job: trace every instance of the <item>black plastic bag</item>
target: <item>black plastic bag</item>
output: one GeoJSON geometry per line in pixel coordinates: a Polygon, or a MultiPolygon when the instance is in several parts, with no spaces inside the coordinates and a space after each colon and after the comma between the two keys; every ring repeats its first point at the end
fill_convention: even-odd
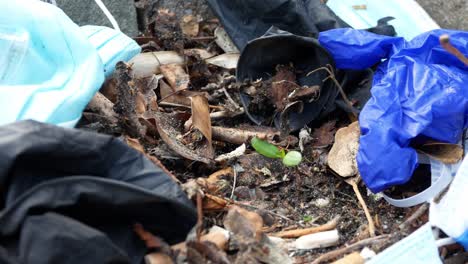
{"type": "MultiPolygon", "coordinates": [[[[342,20],[329,8],[319,0],[216,0],[207,0],[210,6],[237,47],[242,51],[249,41],[259,37],[263,36],[268,29],[273,26],[296,35],[308,37],[317,37],[319,32],[337,28],[350,27],[342,20]]],[[[387,19],[378,22],[377,26],[368,30],[380,34],[394,36],[395,32],[394,28],[386,23],[387,19]]]]}
{"type": "Polygon", "coordinates": [[[164,239],[170,244],[182,241],[196,222],[196,211],[191,202],[176,183],[144,156],[117,139],[109,136],[73,129],[67,129],[31,121],[24,121],[0,127],[0,263],[49,263],[141,263],[147,250],[144,244],[134,232],[134,224],[139,223],[148,231],[164,239]]]}

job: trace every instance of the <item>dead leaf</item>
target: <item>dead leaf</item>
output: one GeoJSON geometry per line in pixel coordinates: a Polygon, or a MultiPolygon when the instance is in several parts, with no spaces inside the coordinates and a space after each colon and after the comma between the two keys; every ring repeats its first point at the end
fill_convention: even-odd
{"type": "Polygon", "coordinates": [[[203,200],[203,206],[202,206],[204,211],[215,211],[224,210],[228,204],[228,203],[229,202],[224,199],[217,196],[211,195],[209,194],[205,194],[205,196],[203,200]]]}
{"type": "Polygon", "coordinates": [[[314,130],[312,134],[313,141],[312,146],[317,147],[324,147],[328,146],[333,143],[334,138],[334,134],[333,132],[335,129],[336,121],[334,120],[328,122],[324,124],[319,128],[314,130]]]}
{"type": "Polygon", "coordinates": [[[152,253],[145,256],[145,263],[148,264],[173,264],[174,262],[171,258],[171,257],[166,254],[158,252],[156,253],[152,253]]]}
{"type": "Polygon", "coordinates": [[[160,80],[160,89],[161,97],[162,97],[160,102],[166,103],[170,103],[185,106],[190,107],[191,103],[191,100],[186,96],[185,96],[184,92],[174,93],[172,89],[164,80],[160,80]]]}
{"type": "Polygon", "coordinates": [[[277,112],[282,112],[288,102],[288,96],[292,91],[298,87],[296,80],[296,76],[293,67],[289,65],[285,66],[286,65],[278,65],[276,69],[276,74],[272,77],[271,100],[275,104],[277,112]]]}
{"type": "Polygon", "coordinates": [[[240,55],[239,53],[226,53],[218,56],[213,57],[206,60],[207,63],[210,64],[214,65],[227,69],[236,69],[237,65],[240,55]]]}
{"type": "Polygon", "coordinates": [[[183,33],[184,34],[188,36],[193,37],[197,36],[199,32],[199,25],[198,21],[196,17],[192,15],[187,15],[183,16],[180,22],[180,26],[183,33]]]}
{"type": "Polygon", "coordinates": [[[128,145],[139,152],[146,155],[145,151],[143,147],[140,143],[138,139],[133,138],[126,136],[125,137],[125,141],[127,144],[128,145]]]}
{"type": "Polygon", "coordinates": [[[445,143],[432,141],[426,143],[421,146],[417,147],[418,151],[423,153],[432,158],[444,163],[449,164],[454,164],[461,160],[464,152],[462,147],[460,145],[456,144],[445,143]]]}
{"type": "Polygon", "coordinates": [[[228,166],[228,168],[223,169],[216,172],[212,174],[207,178],[201,178],[201,177],[196,179],[197,184],[201,186],[205,192],[212,194],[216,194],[230,185],[224,180],[220,179],[222,175],[223,176],[227,176],[232,177],[234,173],[232,168],[228,166]]]}
{"type": "Polygon", "coordinates": [[[200,147],[200,151],[202,151],[204,156],[211,159],[214,157],[214,150],[212,146],[212,131],[210,115],[208,101],[205,96],[197,95],[190,97],[191,101],[192,113],[192,124],[193,128],[198,129],[202,133],[206,140],[206,142],[200,147]]]}
{"type": "Polygon", "coordinates": [[[208,164],[215,162],[210,158],[206,157],[200,154],[197,150],[193,150],[189,148],[182,143],[179,138],[182,136],[180,132],[175,129],[176,125],[169,115],[165,113],[159,112],[155,112],[154,115],[155,123],[160,136],[167,145],[174,151],[183,157],[187,158],[187,159],[199,161],[208,164]]]}
{"type": "Polygon", "coordinates": [[[328,155],[328,166],[339,175],[343,177],[348,177],[356,175],[358,172],[356,157],[358,150],[359,146],[359,142],[360,130],[358,122],[354,122],[347,127],[342,128],[337,131],[335,137],[335,142],[328,155]]]}
{"type": "Polygon", "coordinates": [[[237,206],[231,206],[224,220],[224,225],[228,230],[232,232],[237,236],[241,238],[246,242],[251,241],[252,239],[258,242],[261,240],[263,224],[263,219],[259,214],[247,210],[237,206]]]}
{"type": "Polygon", "coordinates": [[[177,64],[168,64],[166,65],[161,65],[160,68],[161,72],[174,91],[186,90],[188,87],[190,81],[189,79],[189,75],[187,74],[182,66],[177,64]]]}
{"type": "Polygon", "coordinates": [[[216,37],[215,41],[217,45],[227,53],[239,53],[239,51],[226,32],[223,27],[217,27],[214,32],[214,36],[216,37]]]}

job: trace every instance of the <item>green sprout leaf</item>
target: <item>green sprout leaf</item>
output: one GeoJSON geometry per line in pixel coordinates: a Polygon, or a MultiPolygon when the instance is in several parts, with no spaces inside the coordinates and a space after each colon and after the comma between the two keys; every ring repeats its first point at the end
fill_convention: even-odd
{"type": "Polygon", "coordinates": [[[303,221],[306,223],[311,222],[313,219],[313,217],[309,215],[305,215],[304,217],[303,215],[303,221]]]}
{"type": "Polygon", "coordinates": [[[256,137],[252,138],[251,143],[252,147],[260,154],[266,157],[271,158],[281,158],[285,157],[285,155],[284,150],[280,150],[279,148],[274,145],[260,139],[256,137]]]}
{"type": "Polygon", "coordinates": [[[284,156],[283,160],[283,164],[286,166],[290,167],[297,166],[302,160],[302,156],[300,152],[296,151],[290,151],[284,156]]]}

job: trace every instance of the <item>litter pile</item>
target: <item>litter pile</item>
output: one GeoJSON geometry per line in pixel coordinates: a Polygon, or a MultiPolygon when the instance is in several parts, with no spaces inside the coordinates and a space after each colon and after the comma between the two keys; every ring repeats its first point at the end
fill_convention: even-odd
{"type": "MultiPolygon", "coordinates": [[[[14,103],[18,111],[1,119],[3,123],[30,118],[63,126],[75,126],[79,129],[68,129],[33,121],[21,121],[0,127],[0,145],[4,150],[0,156],[0,263],[60,263],[65,256],[81,263],[160,263],[408,263],[463,263],[468,256],[467,215],[452,208],[467,196],[460,189],[448,187],[452,180],[465,187],[467,161],[463,162],[464,129],[468,128],[468,95],[464,88],[468,82],[468,32],[435,29],[426,33],[404,30],[406,35],[419,35],[411,41],[395,36],[400,31],[398,18],[394,28],[385,17],[379,18],[375,26],[362,30],[353,29],[321,1],[229,1],[207,0],[218,20],[204,17],[199,14],[177,14],[167,9],[147,9],[140,21],[145,34],[132,40],[109,29],[70,27],[91,41],[84,46],[93,53],[88,58],[97,73],[86,85],[87,107],[74,104],[69,99],[77,85],[69,81],[49,87],[47,83],[21,96],[31,98],[29,103],[14,103]],[[36,114],[40,96],[60,87],[69,87],[51,99],[51,111],[36,114]],[[445,220],[451,216],[461,219],[454,228],[445,220]],[[73,115],[64,115],[66,105],[74,105],[73,115]],[[441,228],[434,237],[431,225],[441,228]],[[419,208],[402,208],[419,204],[419,208]]],[[[4,87],[19,87],[21,80],[10,80],[4,87]]]]}

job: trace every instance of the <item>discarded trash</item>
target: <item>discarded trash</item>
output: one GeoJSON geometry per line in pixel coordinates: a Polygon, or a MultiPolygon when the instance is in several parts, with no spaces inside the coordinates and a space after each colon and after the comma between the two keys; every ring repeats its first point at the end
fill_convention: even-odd
{"type": "Polygon", "coordinates": [[[465,249],[468,249],[468,211],[460,209],[465,207],[464,203],[468,198],[467,190],[468,186],[468,179],[467,175],[468,167],[468,158],[465,158],[461,164],[455,176],[446,193],[441,194],[441,198],[435,199],[431,202],[429,214],[429,219],[431,224],[440,228],[448,235],[453,238],[459,243],[463,245],[465,249]]]}
{"type": "Polygon", "coordinates": [[[448,30],[436,30],[423,34],[408,42],[401,38],[380,36],[360,30],[344,29],[337,29],[321,33],[319,41],[334,57],[337,67],[343,69],[362,69],[378,63],[382,58],[389,58],[380,65],[373,81],[372,98],[366,105],[360,114],[361,138],[357,159],[359,170],[368,187],[374,192],[379,192],[389,187],[407,182],[418,164],[417,152],[410,147],[410,141],[420,135],[444,142],[455,143],[459,141],[463,130],[467,125],[464,119],[467,112],[468,92],[464,87],[468,81],[467,66],[442,48],[439,43],[439,36],[449,34],[453,44],[465,54],[468,54],[468,33],[448,30]]]}
{"type": "Polygon", "coordinates": [[[429,223],[427,223],[407,237],[393,245],[365,263],[373,264],[400,263],[429,264],[437,264],[442,263],[439,256],[438,251],[431,227],[429,223]]]}
{"type": "Polygon", "coordinates": [[[40,1],[2,1],[0,11],[0,21],[8,21],[8,23],[0,25],[0,46],[3,50],[1,58],[0,81],[1,88],[0,103],[4,109],[9,109],[0,116],[0,124],[10,123],[16,120],[33,119],[68,127],[73,127],[78,121],[84,108],[104,81],[105,74],[110,74],[117,60],[127,59],[139,52],[139,47],[131,40],[119,32],[110,29],[99,27],[85,27],[81,29],[68,18],[61,10],[54,6],[40,1]]]}
{"type": "Polygon", "coordinates": [[[338,90],[332,80],[323,81],[328,77],[327,71],[313,71],[319,68],[329,65],[333,68],[334,63],[331,57],[318,43],[315,39],[298,36],[272,28],[266,35],[250,42],[241,53],[238,64],[236,78],[240,82],[247,80],[255,81],[259,79],[266,80],[271,79],[271,85],[267,86],[265,91],[251,91],[247,90],[241,91],[241,101],[247,114],[252,121],[259,125],[267,123],[273,118],[277,127],[293,131],[299,129],[321,115],[325,109],[330,108],[338,94],[338,90]],[[293,92],[303,88],[312,92],[304,98],[293,100],[286,100],[293,92]],[[278,65],[291,65],[292,79],[278,71],[278,65]],[[255,110],[254,106],[258,104],[265,109],[269,104],[273,110],[255,110]],[[262,92],[267,102],[258,102],[262,92]],[[275,96],[275,91],[282,93],[275,96]],[[274,87],[282,84],[284,87],[274,87]]]}
{"type": "Polygon", "coordinates": [[[397,35],[409,40],[418,35],[427,31],[438,29],[439,27],[417,2],[413,0],[394,0],[390,1],[370,0],[328,0],[326,3],[331,10],[353,28],[358,29],[366,29],[376,25],[381,18],[386,17],[390,17],[394,19],[388,20],[388,24],[392,25],[395,29],[397,35]]]}
{"type": "MultiPolygon", "coordinates": [[[[262,36],[272,26],[299,36],[315,37],[319,32],[337,28],[350,27],[333,13],[328,6],[321,1],[311,1],[275,0],[259,1],[251,0],[247,1],[243,0],[224,1],[218,0],[208,0],[209,5],[220,20],[224,28],[241,52],[249,41],[253,40],[262,36]]],[[[379,25],[372,29],[376,32],[387,35],[394,35],[394,31],[393,27],[386,25],[379,25]]],[[[281,49],[281,54],[289,49],[281,49]]]]}
{"type": "Polygon", "coordinates": [[[338,232],[335,228],[334,230],[317,233],[303,236],[297,239],[294,244],[297,249],[308,249],[321,248],[328,247],[336,245],[339,241],[339,236],[338,232]]]}
{"type": "MultiPolygon", "coordinates": [[[[127,146],[122,141],[108,136],[84,131],[67,129],[31,121],[24,121],[0,127],[0,135],[1,157],[0,184],[6,198],[0,207],[0,250],[18,258],[18,263],[107,263],[111,259],[125,263],[141,263],[146,252],[145,246],[137,240],[132,226],[138,223],[169,243],[182,242],[196,221],[196,211],[178,185],[166,174],[143,155],[127,146]],[[87,253],[76,259],[76,247],[87,253]]],[[[6,254],[0,254],[0,261],[6,262],[6,254]]]]}

